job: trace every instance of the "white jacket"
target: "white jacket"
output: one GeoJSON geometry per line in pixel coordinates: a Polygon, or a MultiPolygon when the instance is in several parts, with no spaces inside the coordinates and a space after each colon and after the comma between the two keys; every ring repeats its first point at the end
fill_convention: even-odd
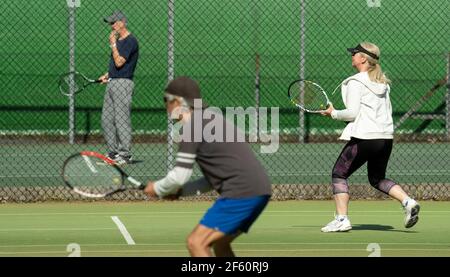
{"type": "Polygon", "coordinates": [[[363,139],[392,139],[394,130],[393,125],[392,112],[392,108],[389,96],[390,90],[390,85],[373,82],[370,80],[367,72],[360,72],[344,80],[341,90],[342,98],[346,108],[345,110],[334,110],[331,114],[332,118],[350,122],[343,131],[339,139],[348,140],[352,137],[363,139]]]}

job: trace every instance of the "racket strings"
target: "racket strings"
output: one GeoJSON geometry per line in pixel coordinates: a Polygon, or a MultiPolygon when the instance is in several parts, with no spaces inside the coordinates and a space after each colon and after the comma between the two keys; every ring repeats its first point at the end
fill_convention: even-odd
{"type": "Polygon", "coordinates": [[[307,110],[312,111],[318,111],[326,109],[328,101],[322,89],[317,85],[311,82],[300,81],[302,82],[298,82],[291,86],[290,91],[291,101],[295,104],[307,110]]]}
{"type": "Polygon", "coordinates": [[[120,188],[122,184],[122,176],[120,172],[112,166],[107,164],[102,160],[94,157],[84,156],[80,155],[72,158],[64,165],[64,179],[75,189],[87,193],[107,194],[120,188]]]}
{"type": "Polygon", "coordinates": [[[69,94],[72,92],[77,92],[83,89],[85,84],[85,81],[83,77],[79,74],[69,74],[62,76],[60,80],[60,88],[61,92],[65,94],[69,94]]]}

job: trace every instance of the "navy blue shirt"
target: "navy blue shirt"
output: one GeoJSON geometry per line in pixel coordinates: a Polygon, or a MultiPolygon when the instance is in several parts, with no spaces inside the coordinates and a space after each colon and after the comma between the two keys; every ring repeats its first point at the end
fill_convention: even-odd
{"type": "Polygon", "coordinates": [[[137,39],[130,33],[125,39],[121,40],[117,40],[116,44],[119,52],[119,55],[125,58],[126,62],[122,67],[118,68],[116,67],[111,51],[111,57],[109,65],[109,78],[122,78],[133,79],[134,73],[136,67],[139,54],[139,48],[137,39]]]}

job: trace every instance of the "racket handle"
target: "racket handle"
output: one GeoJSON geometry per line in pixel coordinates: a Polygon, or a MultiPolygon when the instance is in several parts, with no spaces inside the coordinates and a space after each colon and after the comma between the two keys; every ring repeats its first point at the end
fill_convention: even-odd
{"type": "Polygon", "coordinates": [[[146,187],[146,185],[144,184],[142,184],[138,186],[139,191],[140,190],[144,190],[146,187]]]}
{"type": "Polygon", "coordinates": [[[133,184],[139,189],[142,190],[146,187],[145,184],[142,183],[131,177],[127,177],[127,180],[131,182],[133,184]]]}

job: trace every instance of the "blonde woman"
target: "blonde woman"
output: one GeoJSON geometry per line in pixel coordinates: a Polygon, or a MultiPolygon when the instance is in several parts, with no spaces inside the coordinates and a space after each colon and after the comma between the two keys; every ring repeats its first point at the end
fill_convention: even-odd
{"type": "Polygon", "coordinates": [[[359,72],[344,81],[341,89],[342,97],[346,110],[337,110],[331,105],[323,114],[337,120],[349,122],[343,131],[340,139],[348,141],[339,156],[332,170],[332,185],[336,208],[335,219],[322,228],[321,232],[338,232],[347,231],[352,228],[348,215],[349,192],[347,179],[359,168],[367,162],[368,176],[369,182],[373,187],[399,201],[404,208],[406,215],[404,224],[407,229],[417,224],[420,206],[414,199],[410,198],[400,186],[394,181],[386,178],[386,170],[393,143],[393,128],[392,109],[389,96],[390,92],[390,81],[383,72],[379,63],[380,51],[378,47],[372,43],[364,42],[355,47],[346,49],[352,54],[352,66],[359,72]]]}

